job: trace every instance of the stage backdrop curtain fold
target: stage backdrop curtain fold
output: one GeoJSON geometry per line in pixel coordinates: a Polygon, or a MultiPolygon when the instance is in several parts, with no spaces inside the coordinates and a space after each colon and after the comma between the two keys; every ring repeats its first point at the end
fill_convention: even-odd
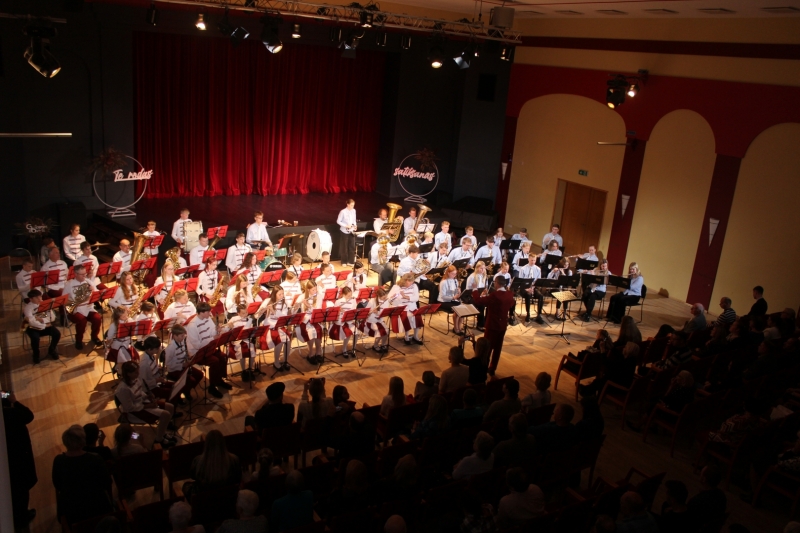
{"type": "Polygon", "coordinates": [[[338,48],[290,43],[278,54],[270,54],[258,40],[249,40],[234,48],[229,39],[136,32],[134,38],[136,157],[146,169],[155,171],[145,193],[148,198],[165,198],[193,196],[298,194],[312,192],[338,193],[352,191],[374,191],[379,144],[384,64],[384,53],[359,50],[356,59],[343,59],[338,48]]]}

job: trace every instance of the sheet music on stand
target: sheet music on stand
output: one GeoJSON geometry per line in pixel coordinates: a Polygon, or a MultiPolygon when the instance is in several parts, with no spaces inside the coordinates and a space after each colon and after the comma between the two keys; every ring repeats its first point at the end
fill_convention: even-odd
{"type": "Polygon", "coordinates": [[[521,240],[504,239],[499,246],[500,250],[505,250],[514,251],[519,250],[523,241],[521,240]]]}
{"type": "Polygon", "coordinates": [[[480,311],[471,304],[465,303],[453,307],[452,311],[461,318],[465,318],[479,315],[480,311]]]}
{"type": "Polygon", "coordinates": [[[576,262],[576,270],[593,270],[598,267],[599,261],[595,260],[589,260],[581,258],[578,258],[576,262]]]}
{"type": "Polygon", "coordinates": [[[620,276],[608,275],[608,281],[607,285],[616,287],[621,288],[625,290],[630,289],[631,283],[630,278],[620,276]]]}
{"type": "Polygon", "coordinates": [[[323,296],[323,301],[333,302],[337,300],[339,296],[339,288],[332,288],[330,289],[326,289],[323,296]]]}
{"type": "Polygon", "coordinates": [[[144,249],[153,248],[157,248],[162,244],[164,239],[164,235],[159,235],[155,236],[152,236],[145,239],[143,246],[144,249]]]}
{"type": "Polygon", "coordinates": [[[60,272],[59,270],[51,270],[47,271],[31,272],[30,285],[31,289],[38,287],[45,287],[49,285],[57,284],[59,282],[60,272]]]}
{"type": "Polygon", "coordinates": [[[367,300],[374,298],[378,287],[365,287],[360,289],[356,297],[356,299],[360,301],[367,300]]]}
{"type": "Polygon", "coordinates": [[[424,235],[424,233],[429,232],[433,232],[435,228],[435,224],[431,223],[427,224],[419,224],[417,227],[417,234],[420,235],[424,235]]]}
{"type": "Polygon", "coordinates": [[[116,276],[116,275],[120,273],[122,268],[122,264],[121,260],[116,262],[100,264],[97,269],[96,277],[100,277],[107,276],[112,274],[116,276]]]}
{"type": "Polygon", "coordinates": [[[418,245],[419,252],[420,254],[424,254],[432,252],[434,244],[435,243],[428,243],[426,244],[422,244],[418,245]]]}
{"type": "Polygon", "coordinates": [[[458,269],[466,268],[469,264],[470,262],[470,258],[466,258],[464,259],[460,259],[453,262],[452,264],[458,269]]]}

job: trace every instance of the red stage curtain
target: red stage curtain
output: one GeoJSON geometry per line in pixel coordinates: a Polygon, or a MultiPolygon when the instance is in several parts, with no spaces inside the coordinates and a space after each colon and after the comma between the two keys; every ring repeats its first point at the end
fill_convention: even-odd
{"type": "Polygon", "coordinates": [[[234,49],[229,39],[148,33],[134,33],[136,156],[145,168],[155,170],[147,189],[147,198],[257,194],[267,195],[321,192],[374,191],[379,144],[384,60],[383,53],[358,50],[357,59],[341,59],[341,49],[290,43],[278,54],[270,54],[259,41],[250,39],[234,49]]]}

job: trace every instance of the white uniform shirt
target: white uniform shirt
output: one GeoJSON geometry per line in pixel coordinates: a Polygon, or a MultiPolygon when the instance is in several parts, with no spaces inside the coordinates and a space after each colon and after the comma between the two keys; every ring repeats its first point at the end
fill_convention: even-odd
{"type": "Polygon", "coordinates": [[[469,291],[477,289],[483,289],[486,287],[487,279],[487,275],[478,275],[474,273],[467,278],[466,286],[465,288],[469,291]]]}
{"type": "Polygon", "coordinates": [[[87,239],[81,234],[76,235],[78,236],[73,236],[70,234],[63,238],[63,248],[65,257],[73,261],[81,254],[80,244],[87,239]]]}
{"type": "Polygon", "coordinates": [[[302,289],[299,281],[296,280],[292,282],[284,281],[279,285],[283,288],[286,301],[292,302],[295,296],[302,293],[302,289]]]}
{"type": "Polygon", "coordinates": [[[352,271],[348,276],[346,281],[346,285],[350,286],[353,291],[355,297],[360,289],[367,287],[367,275],[362,273],[362,274],[354,277],[352,271]]]}
{"type": "Polygon", "coordinates": [[[373,224],[373,228],[375,232],[380,234],[382,226],[388,221],[380,218],[375,218],[373,224]]]}
{"type": "Polygon", "coordinates": [[[208,297],[206,298],[211,298],[215,291],[219,282],[220,273],[214,269],[210,272],[204,270],[199,273],[196,294],[208,297]]]}
{"type": "MultiPolygon", "coordinates": [[[[246,329],[252,328],[254,326],[253,319],[248,316],[244,318],[237,316],[231,318],[227,326],[222,329],[226,332],[239,327],[246,329]]],[[[242,345],[246,343],[250,345],[250,357],[255,356],[255,351],[251,340],[243,340],[239,341],[234,341],[232,344],[234,348],[235,355],[237,360],[241,359],[243,354],[242,349],[242,345]]]]}
{"type": "Polygon", "coordinates": [[[563,247],[563,237],[559,234],[553,235],[552,233],[548,233],[543,236],[542,242],[542,248],[545,249],[547,248],[551,240],[555,240],[559,243],[559,247],[563,247]]]}
{"type": "MultiPolygon", "coordinates": [[[[416,262],[419,258],[415,259],[409,256],[407,256],[400,261],[397,271],[399,277],[407,273],[413,273],[413,269],[416,262]]],[[[424,275],[415,278],[415,282],[427,279],[424,275]]]]}
{"type": "Polygon", "coordinates": [[[181,343],[179,343],[174,339],[170,341],[165,350],[165,363],[168,372],[174,372],[183,371],[183,366],[188,357],[187,345],[185,340],[181,343]]]}
{"type": "Polygon", "coordinates": [[[213,319],[210,315],[208,318],[203,319],[196,317],[186,326],[187,336],[187,344],[189,355],[194,356],[196,352],[205,346],[215,338],[217,337],[217,329],[213,319]]]}
{"type": "Polygon", "coordinates": [[[178,281],[178,277],[174,276],[168,280],[165,281],[160,275],[156,280],[155,285],[163,283],[164,287],[155,295],[155,300],[159,305],[163,303],[167,297],[175,281],[178,281]]]}
{"type": "Polygon", "coordinates": [[[168,320],[173,318],[177,318],[176,323],[181,324],[190,317],[196,314],[196,309],[193,303],[190,301],[184,304],[173,301],[167,308],[164,314],[164,319],[168,320]]]}
{"type": "MultiPolygon", "coordinates": [[[[470,265],[474,265],[478,261],[484,259],[489,259],[488,263],[494,264],[498,264],[502,262],[502,256],[499,248],[494,244],[490,250],[489,245],[485,245],[476,251],[475,255],[470,265]]],[[[488,262],[484,261],[486,263],[488,262]]]]}
{"type": "Polygon", "coordinates": [[[252,251],[250,246],[246,244],[242,245],[235,244],[227,249],[228,250],[225,263],[230,272],[234,272],[239,269],[243,262],[244,256],[252,251]]]}
{"type": "Polygon", "coordinates": [[[335,276],[332,273],[330,276],[326,276],[322,275],[317,278],[316,282],[318,289],[318,291],[324,294],[325,290],[336,288],[337,286],[337,281],[335,276]]]}
{"type": "MultiPolygon", "coordinates": [[[[143,251],[151,256],[158,256],[159,247],[158,246],[150,248],[144,248],[143,251]]],[[[154,237],[161,235],[161,233],[157,231],[145,231],[141,234],[149,238],[154,237]]]]}
{"type": "MultiPolygon", "coordinates": [[[[276,325],[279,318],[283,317],[288,315],[290,310],[289,306],[285,300],[282,302],[276,302],[275,306],[270,315],[266,318],[264,323],[270,328],[274,328],[276,325]]],[[[269,301],[265,300],[260,309],[265,309],[268,305],[269,301]]]]}
{"type": "Polygon", "coordinates": [[[30,327],[36,330],[42,330],[51,325],[55,319],[55,315],[52,310],[44,313],[36,314],[35,313],[39,306],[38,304],[31,302],[26,304],[23,310],[24,315],[26,318],[30,327]]]}
{"type": "Polygon", "coordinates": [[[129,307],[135,303],[138,298],[138,293],[135,285],[130,286],[130,297],[126,298],[122,286],[118,286],[114,295],[108,303],[110,307],[115,308],[123,306],[125,307],[129,307]]]}
{"type": "Polygon", "coordinates": [[[304,269],[305,268],[301,265],[289,265],[286,269],[287,271],[291,271],[292,272],[299,278],[301,273],[304,269]]]}
{"type": "Polygon", "coordinates": [[[354,226],[357,224],[356,209],[351,209],[345,208],[340,211],[337,219],[337,223],[340,227],[340,231],[345,234],[349,234],[353,232],[350,226],[354,226]]]}
{"type": "Polygon", "coordinates": [[[245,242],[249,245],[253,244],[253,241],[264,241],[268,243],[272,243],[268,235],[267,224],[263,222],[259,224],[253,222],[247,230],[245,242]]]}
{"type": "Polygon", "coordinates": [[[50,260],[43,264],[41,270],[42,272],[54,270],[60,271],[58,283],[45,286],[47,290],[59,290],[64,288],[68,273],[68,267],[64,261],[60,260],[54,262],[50,260]]]}
{"type": "MultiPolygon", "coordinates": [[[[125,346],[126,350],[122,350],[118,353],[117,360],[118,363],[130,361],[130,355],[129,350],[131,343],[131,337],[126,337],[119,339],[115,338],[117,337],[118,325],[112,320],[107,331],[106,338],[111,341],[110,349],[115,350],[119,350],[125,346]]],[[[128,318],[128,320],[120,321],[120,323],[129,323],[134,321],[128,318]]]]}
{"type": "Polygon", "coordinates": [[[99,283],[99,279],[97,275],[99,264],[97,257],[92,254],[86,256],[82,254],[76,259],[75,264],[80,264],[85,266],[87,270],[87,276],[91,276],[95,282],[99,283]],[[88,271],[91,267],[91,272],[88,271]]]}
{"type": "Polygon", "coordinates": [[[459,283],[457,279],[446,278],[441,281],[439,285],[439,289],[438,302],[449,302],[456,299],[456,295],[459,291],[459,283]]]}
{"type": "Polygon", "coordinates": [[[151,391],[158,386],[157,378],[162,376],[159,365],[158,356],[154,357],[144,352],[143,352],[140,358],[140,362],[139,366],[140,372],[140,379],[147,387],[147,389],[151,391]]]}
{"type": "Polygon", "coordinates": [[[150,315],[140,312],[135,319],[136,322],[145,321],[151,321],[151,332],[146,337],[156,337],[156,332],[155,334],[154,328],[159,319],[157,314],[154,310],[150,315]]]}
{"type": "Polygon", "coordinates": [[[472,263],[473,253],[471,249],[466,251],[464,251],[462,247],[457,248],[453,248],[448,255],[448,259],[451,263],[457,261],[457,260],[470,259],[470,264],[472,263]]]}
{"type": "Polygon", "coordinates": [[[451,238],[450,234],[441,231],[435,235],[434,240],[434,249],[438,251],[440,243],[446,243],[447,245],[448,253],[452,247],[451,238]]]}
{"type": "Polygon", "coordinates": [[[519,277],[525,279],[537,279],[541,278],[541,270],[538,266],[534,265],[527,264],[519,270],[519,277]]]}
{"type": "Polygon", "coordinates": [[[246,288],[239,294],[237,296],[236,287],[234,286],[230,286],[227,292],[225,300],[225,304],[226,312],[231,313],[236,313],[238,305],[243,304],[241,305],[249,306],[254,300],[250,289],[246,288]]]}
{"type": "MultiPolygon", "coordinates": [[[[65,284],[64,293],[70,297],[70,303],[74,303],[73,297],[76,288],[84,284],[89,286],[92,291],[96,290],[96,284],[88,278],[81,282],[76,279],[68,280],[65,284]]],[[[77,307],[74,312],[83,316],[86,317],[93,311],[93,304],[86,303],[77,307]]],[[[88,297],[86,301],[88,302],[88,297]]]]}
{"type": "Polygon", "coordinates": [[[128,252],[124,252],[120,249],[113,257],[113,262],[120,262],[122,263],[120,271],[116,276],[118,280],[123,272],[131,271],[130,270],[132,253],[128,252]]]}
{"type": "MultiPolygon", "coordinates": [[[[381,245],[377,242],[372,245],[370,253],[370,264],[380,264],[378,253],[381,247],[381,245]]],[[[390,244],[386,244],[387,252],[387,261],[394,255],[395,251],[395,247],[390,244]]]]}
{"type": "Polygon", "coordinates": [[[28,298],[27,293],[31,290],[30,285],[30,279],[32,274],[35,270],[27,271],[23,269],[16,275],[16,285],[19,291],[23,298],[28,298]]]}
{"type": "Polygon", "coordinates": [[[504,235],[494,235],[493,238],[495,245],[496,248],[499,248],[500,242],[501,244],[503,240],[507,240],[506,239],[504,235]]]}
{"type": "Polygon", "coordinates": [[[527,235],[523,237],[520,233],[517,233],[512,235],[511,240],[520,240],[524,241],[529,240],[529,239],[527,235]]]}
{"type": "Polygon", "coordinates": [[[243,272],[245,273],[239,275],[245,276],[248,282],[248,285],[251,287],[258,282],[262,273],[261,269],[257,264],[249,268],[242,268],[236,273],[243,272]]]}
{"type": "Polygon", "coordinates": [[[172,238],[176,241],[184,241],[185,237],[183,225],[188,222],[192,222],[193,221],[189,218],[185,219],[179,219],[173,224],[173,228],[171,234],[172,238]]]}
{"type": "Polygon", "coordinates": [[[459,238],[459,242],[462,242],[464,238],[465,239],[469,239],[471,241],[471,245],[473,248],[478,245],[477,244],[477,238],[473,235],[464,235],[460,240],[459,238]]]}
{"type": "Polygon", "coordinates": [[[205,252],[208,251],[208,246],[198,245],[191,249],[189,256],[189,263],[191,266],[198,265],[202,264],[202,259],[205,252]]]}
{"type": "Polygon", "coordinates": [[[406,217],[403,221],[403,225],[404,235],[406,235],[410,233],[414,228],[416,224],[417,218],[406,217]]]}
{"type": "Polygon", "coordinates": [[[409,287],[401,288],[399,284],[395,284],[390,291],[389,295],[389,299],[396,297],[391,305],[395,307],[404,306],[407,312],[412,312],[416,310],[419,299],[419,289],[415,284],[411,284],[409,287]]]}
{"type": "MultiPolygon", "coordinates": [[[[341,298],[336,301],[334,305],[341,308],[335,324],[340,326],[344,324],[342,320],[344,313],[351,310],[356,308],[358,303],[357,299],[353,297],[349,299],[341,298]]],[[[351,320],[349,323],[350,324],[354,323],[351,320]]]]}

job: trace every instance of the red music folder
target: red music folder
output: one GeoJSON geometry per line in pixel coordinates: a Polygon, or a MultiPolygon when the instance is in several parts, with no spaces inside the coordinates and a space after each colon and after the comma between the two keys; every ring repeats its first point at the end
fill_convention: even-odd
{"type": "Polygon", "coordinates": [[[99,264],[96,275],[99,277],[110,275],[112,274],[115,275],[119,274],[122,268],[122,262],[118,261],[116,262],[99,264]]]}
{"type": "Polygon", "coordinates": [[[227,235],[228,229],[228,224],[223,226],[215,227],[208,228],[206,232],[209,240],[213,240],[217,236],[223,238],[227,235]]]}
{"type": "Polygon", "coordinates": [[[226,257],[227,253],[227,249],[222,249],[220,250],[208,250],[203,253],[202,262],[204,263],[208,262],[209,259],[213,257],[218,261],[224,261],[226,257]]]}
{"type": "Polygon", "coordinates": [[[176,276],[181,276],[185,274],[190,273],[197,272],[200,268],[200,264],[196,264],[198,265],[193,265],[185,267],[180,268],[174,271],[176,276]]]}
{"type": "Polygon", "coordinates": [[[143,244],[143,248],[157,248],[162,244],[164,239],[164,235],[159,235],[157,236],[152,236],[147,238],[143,244]]]}

